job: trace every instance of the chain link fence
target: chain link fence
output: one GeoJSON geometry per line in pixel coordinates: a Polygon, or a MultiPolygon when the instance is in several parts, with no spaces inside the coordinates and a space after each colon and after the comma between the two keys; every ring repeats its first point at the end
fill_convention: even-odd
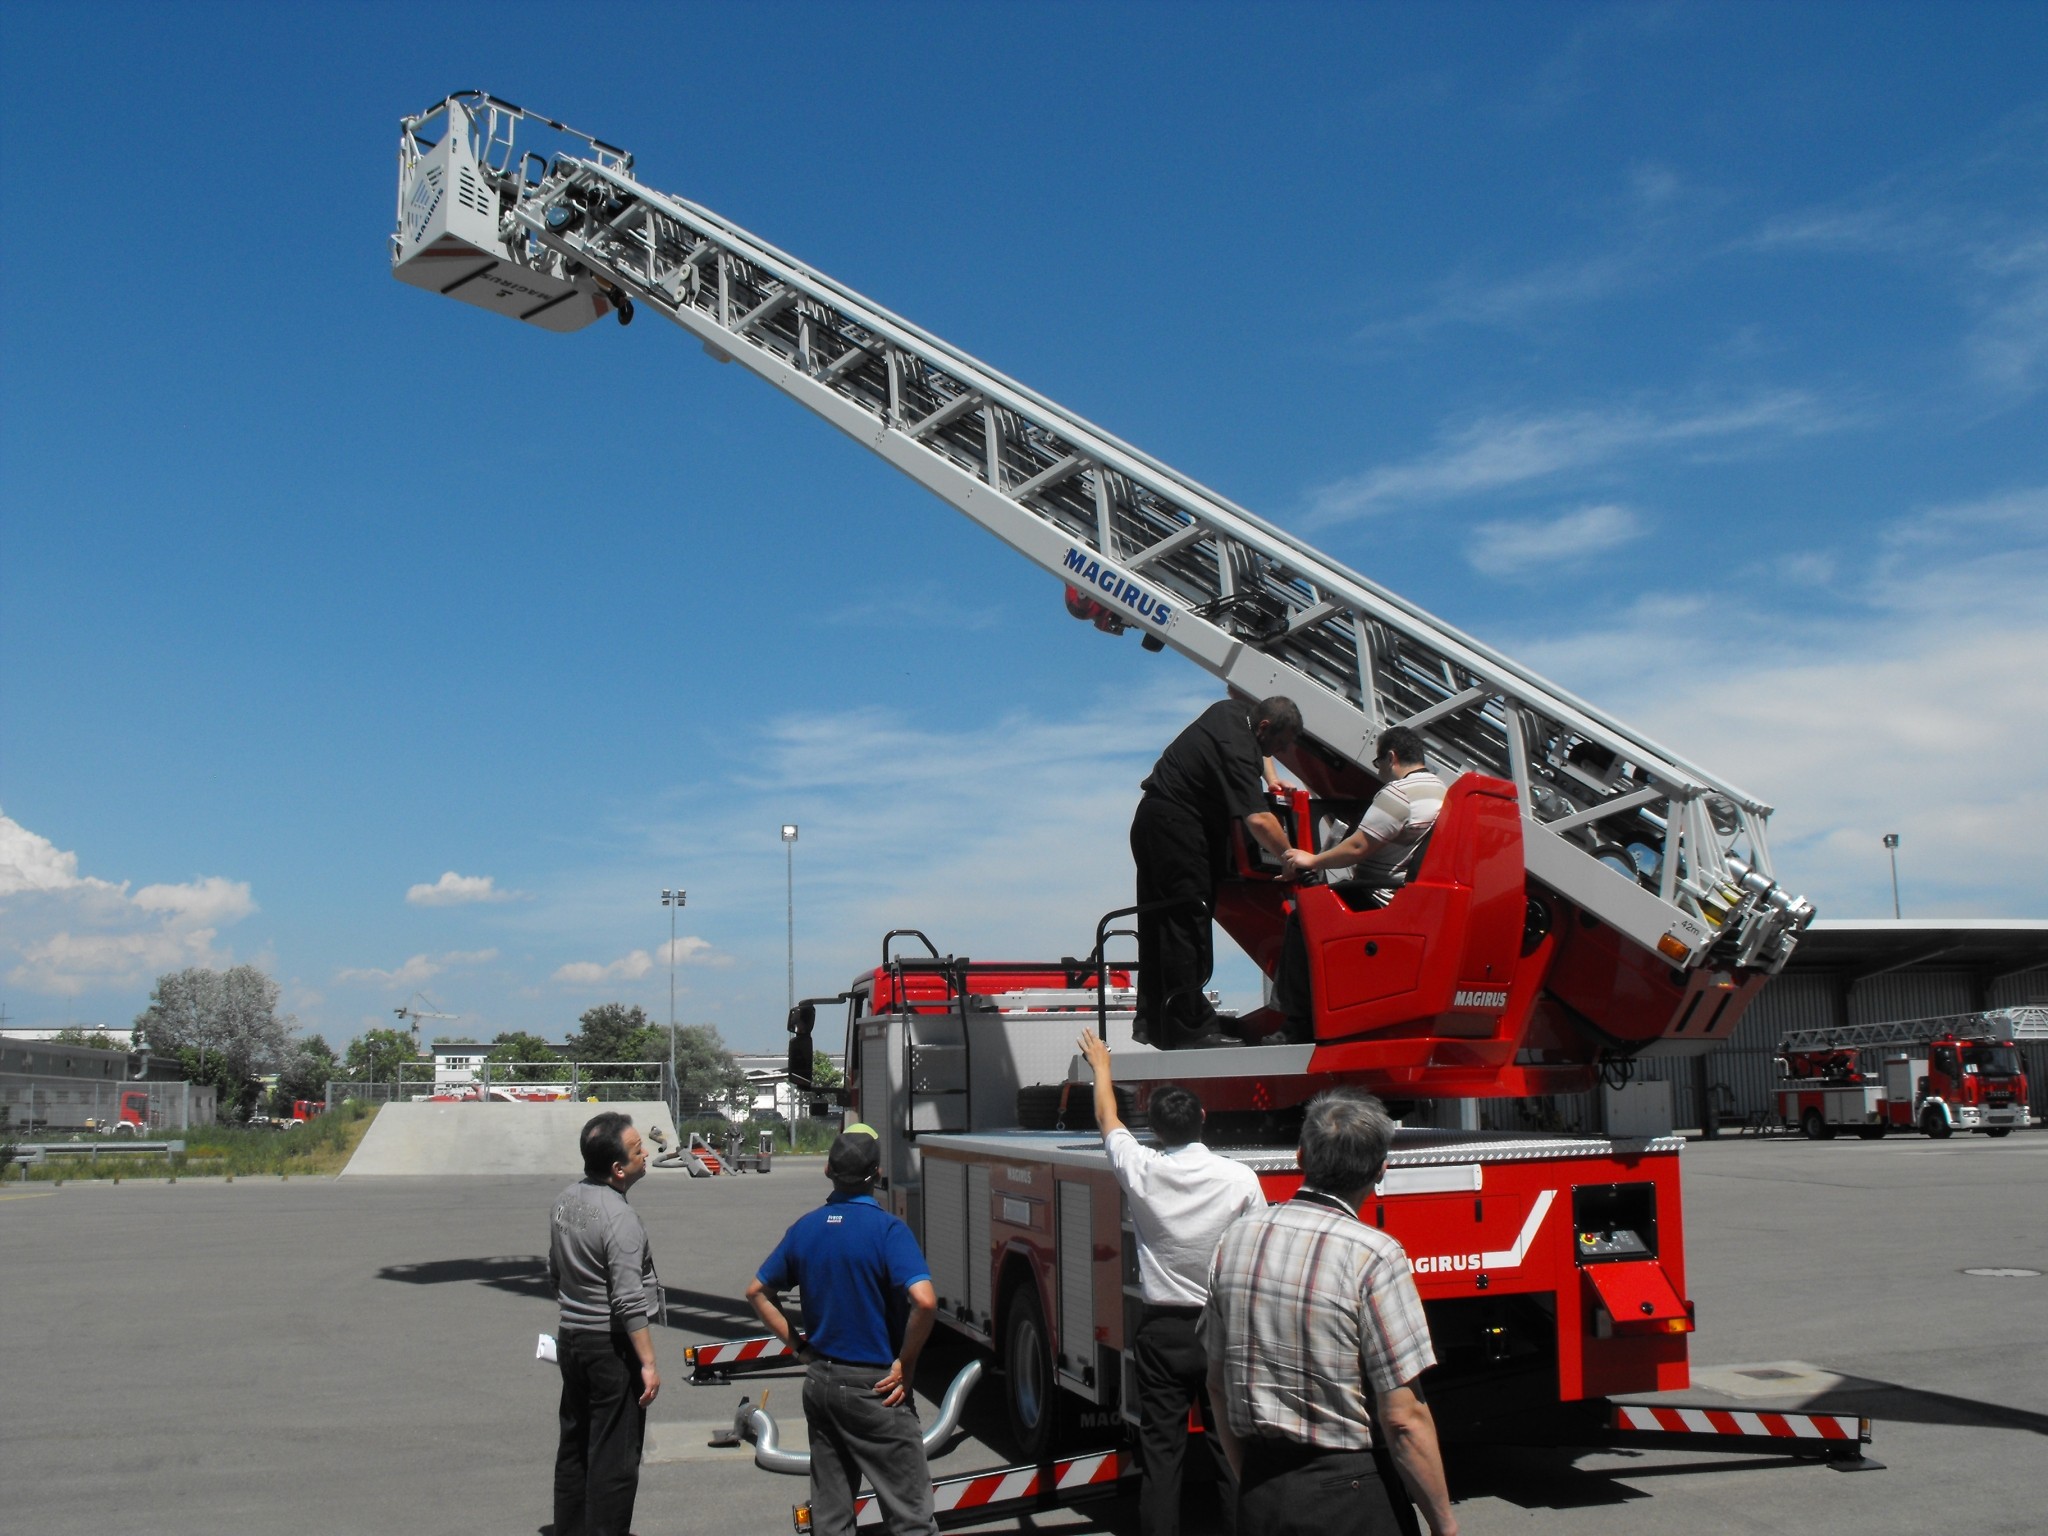
{"type": "Polygon", "coordinates": [[[432,1063],[405,1064],[390,1078],[334,1079],[326,1087],[328,1107],[351,1099],[370,1104],[394,1102],[447,1102],[594,1101],[598,1103],[659,1100],[670,1105],[679,1120],[694,1114],[723,1114],[718,1101],[685,1095],[679,1105],[664,1061],[551,1061],[547,1062],[485,1062],[460,1073],[437,1072],[432,1063]]]}
{"type": "Polygon", "coordinates": [[[22,1135],[110,1131],[125,1126],[125,1133],[150,1135],[215,1123],[217,1093],[213,1086],[180,1081],[86,1079],[22,1073],[0,1073],[0,1131],[22,1135]]]}

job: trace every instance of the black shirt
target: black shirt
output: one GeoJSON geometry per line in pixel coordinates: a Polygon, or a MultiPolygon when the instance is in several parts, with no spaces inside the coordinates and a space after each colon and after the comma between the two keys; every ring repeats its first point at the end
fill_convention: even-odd
{"type": "Polygon", "coordinates": [[[1261,793],[1263,758],[1253,727],[1254,704],[1227,699],[1212,705],[1170,743],[1141,787],[1149,794],[1162,798],[1194,814],[1203,824],[1212,846],[1223,847],[1232,821],[1269,809],[1261,793]]]}

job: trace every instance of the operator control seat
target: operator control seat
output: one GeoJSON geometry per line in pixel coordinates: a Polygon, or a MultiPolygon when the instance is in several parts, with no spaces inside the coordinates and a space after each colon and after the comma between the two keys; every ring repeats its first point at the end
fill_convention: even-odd
{"type": "Polygon", "coordinates": [[[1520,958],[1526,905],[1521,823],[1513,787],[1504,780],[1468,773],[1450,785],[1435,824],[1408,863],[1406,880],[1384,900],[1371,888],[1308,884],[1294,887],[1294,901],[1306,954],[1316,1042],[1331,1042],[1412,1025],[1423,1032],[1468,1036],[1493,1032],[1520,958]]]}

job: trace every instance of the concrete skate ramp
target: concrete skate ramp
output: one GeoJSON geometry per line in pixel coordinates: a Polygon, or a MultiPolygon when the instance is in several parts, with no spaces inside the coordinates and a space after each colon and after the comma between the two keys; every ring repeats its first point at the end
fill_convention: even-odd
{"type": "Polygon", "coordinates": [[[627,1113],[645,1137],[648,1126],[659,1126],[673,1147],[679,1143],[668,1108],[656,1100],[592,1104],[585,1102],[514,1103],[494,1102],[452,1103],[396,1102],[382,1106],[342,1174],[348,1176],[550,1175],[570,1179],[581,1173],[578,1136],[587,1119],[607,1109],[627,1113]]]}

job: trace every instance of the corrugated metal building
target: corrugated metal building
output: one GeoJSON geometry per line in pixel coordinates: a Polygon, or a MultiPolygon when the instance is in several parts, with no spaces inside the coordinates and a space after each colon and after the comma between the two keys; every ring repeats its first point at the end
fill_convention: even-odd
{"type": "MultiPolygon", "coordinates": [[[[1679,1127],[1701,1126],[1708,1094],[1725,1088],[1737,1119],[1774,1108],[1779,1072],[1774,1048],[1789,1030],[1944,1016],[2010,1006],[2048,1004],[2048,920],[1822,920],[1804,935],[1787,970],[1767,985],[1727,1043],[1703,1057],[1644,1058],[1635,1065],[1637,1078],[1671,1082],[1674,1118],[1679,1127]]],[[[1479,1121],[1485,1128],[1605,1129],[1601,1093],[1595,1092],[1536,1101],[1483,1101],[1479,1121]]],[[[2032,1115],[2048,1118],[2048,1042],[2026,1042],[2032,1115]]]]}

